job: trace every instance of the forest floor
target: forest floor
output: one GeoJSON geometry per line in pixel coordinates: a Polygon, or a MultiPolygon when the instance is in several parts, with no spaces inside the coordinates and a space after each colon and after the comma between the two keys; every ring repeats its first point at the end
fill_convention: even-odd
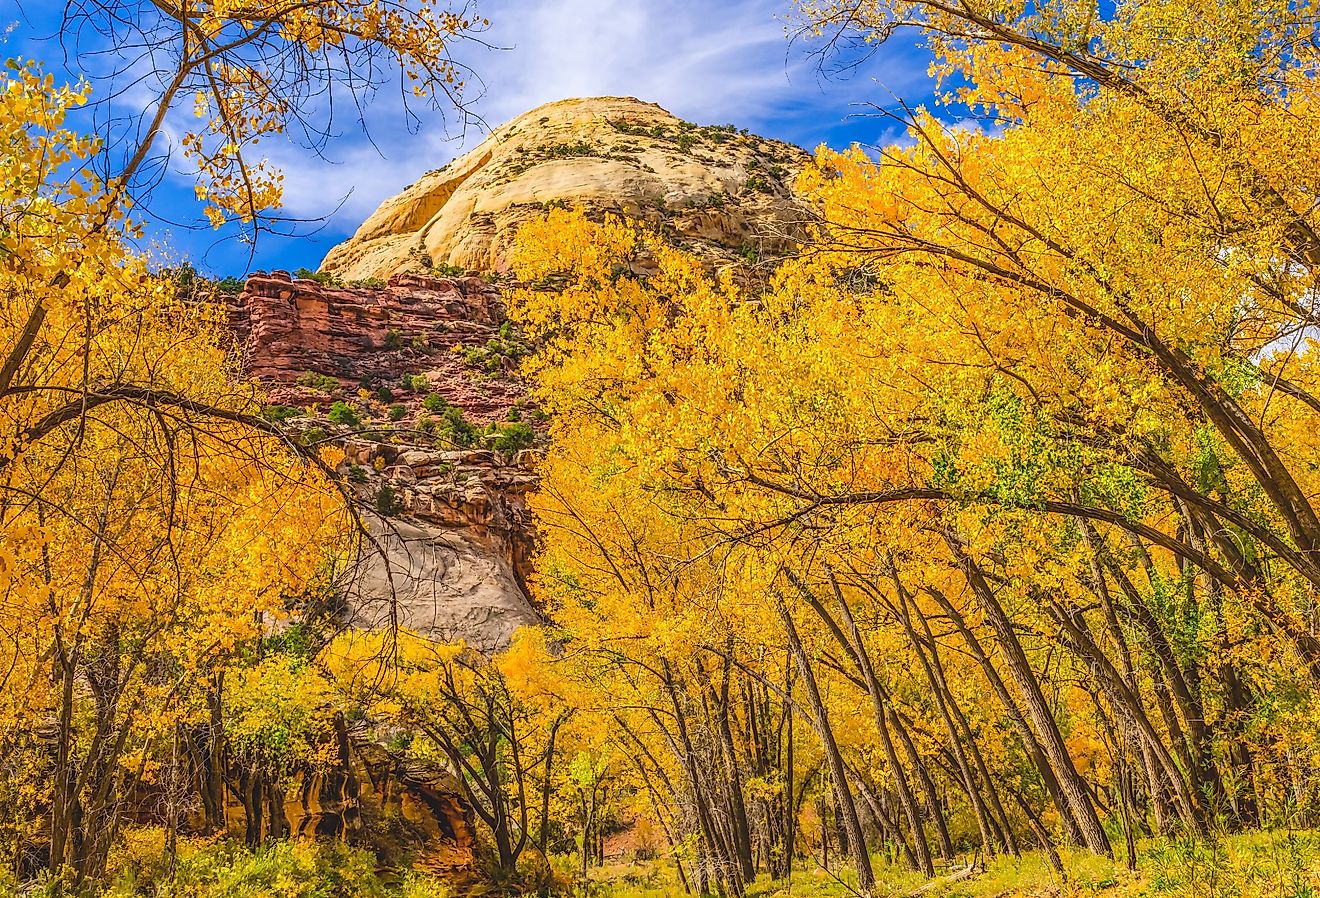
{"type": "MultiPolygon", "coordinates": [[[[1150,840],[1139,844],[1134,869],[1129,869],[1125,854],[1112,860],[1076,850],[1063,853],[1063,874],[1053,870],[1041,852],[995,858],[984,864],[966,856],[932,881],[882,857],[873,858],[877,882],[873,898],[1320,898],[1320,830],[1270,830],[1206,839],[1150,840]]],[[[305,840],[277,842],[252,851],[235,842],[195,841],[181,842],[177,869],[171,874],[163,867],[160,828],[137,828],[114,854],[107,877],[86,893],[106,898],[471,898],[513,895],[517,889],[484,882],[461,887],[438,877],[417,873],[382,875],[371,852],[340,843],[305,840]]],[[[616,863],[593,870],[586,889],[566,869],[559,870],[551,893],[560,898],[680,898],[685,895],[673,864],[667,861],[616,863]]],[[[759,879],[748,887],[745,898],[856,898],[859,894],[852,871],[800,859],[789,882],[759,879]]],[[[0,881],[0,896],[20,894],[33,898],[55,894],[52,882],[20,886],[0,881]]]]}
{"type": "MultiPolygon", "coordinates": [[[[1253,832],[1204,840],[1151,840],[1139,844],[1134,871],[1129,869],[1119,841],[1119,857],[1112,860],[1077,851],[1063,853],[1063,875],[1052,870],[1043,852],[1028,852],[1019,857],[1003,856],[978,865],[970,876],[964,872],[968,858],[934,881],[876,858],[877,898],[1075,898],[1086,896],[1114,898],[1320,898],[1320,830],[1253,832]]],[[[658,863],[646,868],[622,865],[600,870],[589,893],[600,898],[670,898],[684,893],[671,866],[658,863]]],[[[757,881],[749,887],[746,898],[856,898],[856,878],[849,870],[832,870],[807,862],[786,882],[757,881]]]]}

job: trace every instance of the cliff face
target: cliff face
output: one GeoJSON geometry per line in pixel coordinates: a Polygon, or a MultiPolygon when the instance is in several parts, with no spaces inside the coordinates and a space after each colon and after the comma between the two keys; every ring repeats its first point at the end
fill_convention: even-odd
{"type": "Polygon", "coordinates": [[[489,449],[501,432],[482,436],[483,427],[513,427],[509,418],[536,417],[524,383],[511,372],[519,345],[504,325],[503,307],[494,288],[477,278],[445,279],[399,274],[379,288],[336,288],[278,273],[251,278],[231,310],[231,324],[243,347],[245,369],[265,385],[276,413],[304,441],[327,442],[343,448],[340,471],[365,501],[381,510],[371,527],[387,551],[364,560],[346,585],[353,624],[371,628],[396,618],[403,626],[447,640],[462,639],[485,652],[505,647],[516,627],[539,620],[525,593],[535,535],[525,496],[535,483],[533,450],[489,449]]]}
{"type": "Polygon", "coordinates": [[[278,272],[249,279],[230,320],[245,349],[245,370],[266,385],[273,402],[292,404],[329,402],[336,391],[325,378],[337,380],[339,391],[354,395],[359,388],[388,388],[395,396],[382,404],[402,403],[410,410],[404,421],[414,424],[423,396],[434,391],[465,410],[470,419],[483,423],[504,419],[512,408],[526,401],[526,388],[501,361],[493,373],[466,363],[463,351],[480,352],[499,332],[505,313],[496,288],[479,278],[438,278],[400,273],[380,287],[333,287],[278,272]],[[402,376],[424,374],[430,387],[424,392],[401,387],[402,376]]]}
{"type": "Polygon", "coordinates": [[[516,627],[539,619],[526,593],[535,533],[525,497],[535,484],[531,428],[539,414],[517,374],[517,359],[526,349],[506,321],[498,290],[486,278],[435,276],[439,265],[488,272],[502,269],[517,227],[553,204],[584,206],[591,214],[611,211],[646,222],[717,266],[790,251],[807,213],[789,186],[809,156],[801,149],[726,127],[697,127],[656,106],[626,97],[563,100],[535,109],[498,128],[479,147],[388,200],[346,241],[327,255],[322,281],[294,279],[281,272],[251,278],[231,313],[248,372],[264,383],[277,412],[292,432],[343,447],[342,474],[382,514],[373,526],[387,551],[364,562],[348,587],[354,624],[370,627],[394,619],[408,627],[490,651],[506,645],[516,627]]]}
{"type": "Polygon", "coordinates": [[[658,106],[630,98],[591,98],[559,101],[539,107],[498,128],[474,150],[420,180],[386,202],[347,241],[331,250],[321,268],[346,280],[387,277],[400,271],[424,271],[430,265],[446,264],[482,273],[504,271],[516,227],[552,204],[582,206],[593,212],[614,211],[656,226],[676,242],[717,262],[777,255],[791,248],[808,213],[790,189],[794,177],[810,157],[802,149],[724,126],[699,127],[679,119],[658,106]]]}

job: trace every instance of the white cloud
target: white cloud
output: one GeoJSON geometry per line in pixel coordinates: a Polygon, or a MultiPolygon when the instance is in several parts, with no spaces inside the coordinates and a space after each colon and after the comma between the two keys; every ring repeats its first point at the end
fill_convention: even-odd
{"type": "Polygon", "coordinates": [[[495,0],[489,6],[494,25],[490,36],[511,51],[485,56],[492,67],[487,78],[491,92],[488,104],[501,120],[542,103],[573,96],[628,95],[659,103],[681,115],[710,121],[762,108],[787,86],[784,62],[787,46],[782,25],[774,17],[783,5],[778,2],[659,2],[622,4],[603,0],[534,0],[530,3],[495,0]]]}
{"type": "MultiPolygon", "coordinates": [[[[859,111],[850,104],[867,99],[889,100],[889,92],[925,97],[925,57],[900,44],[889,46],[852,81],[824,83],[799,46],[791,45],[784,26],[793,0],[474,0],[493,25],[483,38],[498,50],[463,43],[456,54],[481,79],[468,96],[484,126],[465,127],[452,110],[414,109],[415,118],[403,112],[397,86],[382,89],[365,109],[370,140],[351,116],[340,116],[322,155],[289,141],[268,140],[261,146],[285,175],[285,216],[308,222],[294,231],[317,232],[296,245],[288,241],[261,244],[261,261],[294,252],[300,264],[346,236],[387,197],[480,142],[487,130],[546,102],[581,96],[623,95],[657,103],[681,117],[704,124],[732,123],[764,135],[805,144],[884,140],[892,122],[863,120],[841,128],[842,119],[859,111]]],[[[106,133],[113,111],[118,128],[153,104],[160,86],[148,58],[131,61],[103,51],[95,36],[74,37],[73,46],[91,52],[71,66],[123,67],[114,84],[98,81],[97,98],[114,97],[111,111],[99,106],[82,117],[91,130],[106,133]]],[[[196,124],[186,102],[168,115],[157,152],[170,152],[170,173],[153,193],[149,207],[159,227],[200,219],[201,210],[192,195],[197,175],[179,152],[179,135],[196,124]]],[[[0,17],[0,43],[18,41],[11,52],[43,58],[57,68],[63,56],[57,4],[33,3],[17,33],[0,17]]],[[[177,240],[189,246],[220,240],[213,249],[224,257],[223,239],[239,232],[228,226],[217,234],[177,229],[177,240]]],[[[223,264],[245,264],[246,245],[238,245],[223,264]]]]}
{"type": "MultiPolygon", "coordinates": [[[[880,97],[925,83],[925,59],[898,50],[867,69],[868,78],[825,85],[799,48],[791,47],[784,29],[790,0],[487,0],[478,8],[493,24],[484,37],[499,50],[461,49],[460,56],[484,81],[485,93],[473,102],[473,110],[492,128],[543,103],[578,96],[626,95],[657,103],[684,118],[702,123],[733,123],[764,134],[811,144],[853,111],[851,101],[880,97]]],[[[425,115],[417,133],[410,133],[396,104],[383,93],[369,115],[375,146],[349,132],[331,144],[323,161],[291,146],[272,155],[285,169],[287,213],[308,219],[330,214],[342,198],[349,197],[330,222],[330,230],[349,232],[388,196],[482,140],[484,129],[472,128],[464,135],[451,114],[446,126],[439,115],[425,115]]]]}

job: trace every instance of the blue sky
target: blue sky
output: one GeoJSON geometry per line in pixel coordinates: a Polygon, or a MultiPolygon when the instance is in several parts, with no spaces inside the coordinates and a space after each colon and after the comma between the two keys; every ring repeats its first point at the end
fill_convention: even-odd
{"type": "MultiPolygon", "coordinates": [[[[493,22],[484,39],[496,49],[464,47],[458,55],[484,82],[471,107],[491,128],[542,103],[574,96],[625,95],[656,102],[683,118],[705,124],[732,124],[803,146],[886,143],[898,136],[891,122],[867,114],[866,102],[890,105],[896,95],[914,105],[930,102],[929,57],[914,45],[912,35],[899,35],[846,77],[823,75],[809,54],[812,45],[788,39],[790,0],[478,0],[478,11],[493,22]]],[[[384,199],[479,142],[485,132],[480,125],[462,129],[454,116],[415,107],[412,121],[384,91],[367,113],[370,141],[358,128],[345,126],[323,152],[324,158],[291,142],[268,147],[269,157],[285,171],[286,214],[305,221],[296,239],[262,235],[254,250],[235,238],[234,232],[182,227],[200,214],[186,170],[168,173],[149,204],[148,237],[173,258],[185,257],[212,273],[240,274],[249,269],[315,267],[330,247],[346,237],[384,199]]],[[[40,59],[52,72],[76,71],[80,62],[67,59],[58,34],[60,0],[0,0],[0,56],[40,59]]]]}

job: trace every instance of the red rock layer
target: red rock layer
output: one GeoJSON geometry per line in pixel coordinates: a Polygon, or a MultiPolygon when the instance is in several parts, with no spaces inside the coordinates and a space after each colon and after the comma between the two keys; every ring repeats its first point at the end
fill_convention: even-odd
{"type": "Polygon", "coordinates": [[[524,383],[501,372],[492,377],[465,362],[461,350],[482,347],[497,335],[505,313],[496,288],[478,277],[437,278],[411,274],[395,274],[384,287],[332,287],[278,272],[250,278],[230,318],[243,347],[245,370],[268,385],[273,401],[298,406],[327,403],[339,397],[297,385],[298,378],[309,372],[335,377],[348,396],[362,387],[373,391],[383,385],[398,393],[397,402],[412,406],[422,398],[401,392],[398,384],[404,375],[426,374],[434,391],[462,410],[474,424],[504,420],[511,408],[527,399],[524,383]]]}

